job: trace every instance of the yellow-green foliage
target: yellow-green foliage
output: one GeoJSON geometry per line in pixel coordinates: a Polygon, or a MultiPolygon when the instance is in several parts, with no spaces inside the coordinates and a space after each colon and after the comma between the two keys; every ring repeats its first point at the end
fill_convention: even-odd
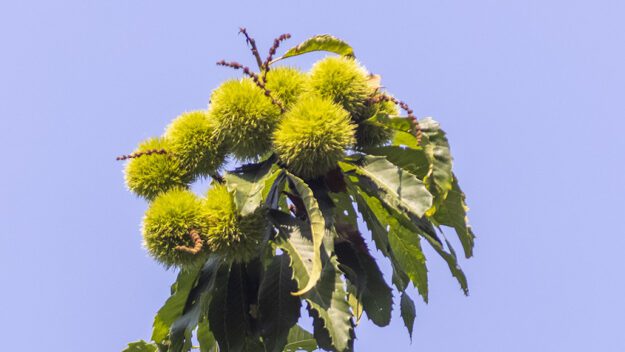
{"type": "Polygon", "coordinates": [[[206,177],[213,173],[221,167],[224,161],[225,155],[225,149],[216,136],[216,121],[205,111],[193,111],[184,113],[178,117],[170,124],[166,130],[165,135],[172,153],[180,162],[181,166],[187,170],[195,177],[206,177]]]}
{"type": "Polygon", "coordinates": [[[271,92],[273,96],[283,103],[286,108],[289,108],[297,99],[304,90],[307,78],[306,74],[295,68],[285,66],[273,68],[267,72],[266,81],[266,86],[271,92]]]}
{"type": "Polygon", "coordinates": [[[349,114],[338,105],[328,100],[315,95],[308,95],[300,99],[285,115],[274,135],[274,147],[280,158],[292,172],[303,178],[311,178],[322,175],[336,167],[337,163],[344,157],[345,149],[351,146],[354,142],[354,132],[355,126],[351,124],[349,114]]]}
{"type": "Polygon", "coordinates": [[[258,256],[260,244],[266,232],[268,224],[264,216],[264,212],[260,209],[253,213],[242,217],[232,195],[228,190],[226,186],[217,184],[208,191],[207,196],[202,207],[202,213],[208,224],[207,242],[210,249],[214,252],[223,254],[227,258],[239,262],[246,262],[258,256]]]}
{"type": "Polygon", "coordinates": [[[212,93],[209,112],[217,120],[217,132],[220,140],[229,145],[234,156],[241,160],[251,160],[256,159],[270,150],[271,144],[270,136],[280,118],[280,111],[252,80],[247,78],[240,80],[230,80],[225,82],[212,93]]]}
{"type": "MultiPolygon", "coordinates": [[[[170,154],[153,154],[151,155],[145,155],[135,158],[129,160],[125,168],[125,179],[127,187],[133,192],[140,196],[150,200],[159,194],[173,188],[180,187],[186,187],[191,180],[191,176],[180,164],[179,160],[170,154]]],[[[159,138],[150,138],[140,144],[134,153],[138,153],[153,150],[169,150],[169,145],[165,139],[159,138]]]]}
{"type": "MultiPolygon", "coordinates": [[[[374,147],[383,145],[389,142],[393,136],[393,131],[388,128],[370,123],[364,120],[358,123],[356,133],[357,147],[359,148],[374,147]]],[[[399,114],[399,111],[395,103],[388,101],[383,101],[371,105],[369,108],[369,114],[367,118],[372,117],[378,114],[384,114],[388,116],[395,116],[399,114]]]]}
{"type": "Polygon", "coordinates": [[[142,229],[144,244],[151,256],[167,267],[175,266],[184,268],[201,263],[208,251],[205,245],[199,253],[194,254],[175,248],[179,246],[194,247],[194,243],[188,232],[195,229],[204,241],[206,240],[206,223],[202,216],[201,207],[201,201],[190,191],[182,189],[173,189],[156,197],[147,211],[143,220],[142,229]]]}
{"type": "Polygon", "coordinates": [[[308,89],[339,104],[352,115],[356,122],[365,111],[367,100],[374,91],[368,84],[368,73],[355,59],[339,56],[336,57],[328,57],[319,61],[313,65],[308,82],[308,89]]]}

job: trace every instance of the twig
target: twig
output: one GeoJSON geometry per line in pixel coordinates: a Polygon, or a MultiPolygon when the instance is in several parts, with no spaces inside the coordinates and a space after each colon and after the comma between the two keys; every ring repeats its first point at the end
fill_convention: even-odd
{"type": "Polygon", "coordinates": [[[194,244],[194,247],[182,246],[176,246],[175,249],[178,250],[186,252],[192,254],[196,254],[201,251],[201,250],[203,246],[203,242],[198,233],[197,230],[193,229],[188,232],[188,233],[192,240],[194,244]]]}
{"type": "Polygon", "coordinates": [[[159,154],[167,154],[168,152],[164,149],[155,149],[151,150],[148,150],[140,152],[136,152],[128,155],[124,155],[116,157],[116,160],[120,161],[121,160],[136,158],[146,155],[159,154]]]}
{"type": "Polygon", "coordinates": [[[241,27],[239,33],[243,33],[245,35],[247,44],[250,45],[251,50],[256,60],[260,70],[264,69],[263,68],[263,63],[258,50],[256,44],[255,40],[251,37],[249,35],[244,27],[241,27]]]}

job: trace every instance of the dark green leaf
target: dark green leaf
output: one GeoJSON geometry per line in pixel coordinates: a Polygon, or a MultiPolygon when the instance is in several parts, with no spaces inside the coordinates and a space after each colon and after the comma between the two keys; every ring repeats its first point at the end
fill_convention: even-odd
{"type": "Polygon", "coordinates": [[[393,284],[401,291],[405,290],[410,280],[410,279],[398,263],[389,245],[387,227],[391,228],[386,220],[388,213],[381,201],[377,198],[369,195],[358,187],[357,188],[358,176],[350,176],[348,184],[348,188],[356,201],[360,212],[366,225],[371,232],[373,240],[376,245],[377,249],[381,251],[384,256],[390,259],[391,264],[393,271],[393,284]]]}
{"type": "Polygon", "coordinates": [[[393,300],[391,288],[386,283],[380,270],[375,260],[371,255],[361,234],[355,229],[345,229],[339,230],[341,239],[336,242],[335,249],[340,267],[348,279],[352,284],[356,291],[353,292],[369,317],[377,326],[385,326],[390,323],[393,300]],[[345,266],[350,270],[343,270],[345,266]]]}
{"type": "Polygon", "coordinates": [[[233,192],[235,201],[243,216],[254,212],[262,202],[264,190],[268,179],[275,177],[281,172],[276,169],[273,158],[271,158],[261,163],[244,166],[233,171],[225,173],[224,178],[229,190],[233,192]]]}
{"type": "Polygon", "coordinates": [[[405,325],[408,330],[411,339],[412,341],[412,337],[416,312],[415,305],[413,301],[405,291],[401,295],[401,300],[400,307],[401,315],[405,325]]]}
{"type": "Polygon", "coordinates": [[[324,219],[324,224],[326,228],[330,228],[334,225],[335,217],[335,213],[336,207],[328,189],[325,183],[316,180],[314,181],[308,181],[307,185],[308,185],[313,193],[313,195],[317,202],[324,219]]]}
{"type": "Polygon", "coordinates": [[[421,231],[422,236],[426,239],[433,248],[446,262],[452,274],[457,280],[461,287],[465,295],[468,295],[468,283],[465,275],[462,270],[458,264],[457,259],[455,253],[447,241],[447,244],[451,251],[451,253],[446,252],[441,243],[437,241],[427,234],[422,232],[421,231]]]}
{"type": "Polygon", "coordinates": [[[422,142],[423,148],[430,161],[430,170],[425,180],[431,193],[435,195],[436,201],[434,205],[436,206],[444,200],[452,186],[452,158],[450,152],[449,144],[444,131],[440,129],[439,123],[428,117],[418,122],[422,132],[422,142]]]}
{"type": "Polygon", "coordinates": [[[329,193],[335,206],[334,209],[334,217],[336,223],[342,223],[351,225],[357,227],[357,222],[358,216],[352,202],[353,202],[348,193],[344,192],[340,193],[329,193]]]}
{"type": "Polygon", "coordinates": [[[198,325],[197,336],[200,346],[200,352],[219,352],[217,342],[214,337],[210,329],[208,321],[205,317],[204,319],[200,321],[198,325]]]}
{"type": "Polygon", "coordinates": [[[267,268],[263,277],[259,292],[259,308],[261,332],[265,346],[266,352],[281,352],[286,344],[289,331],[299,320],[301,303],[299,298],[290,294],[297,290],[297,286],[293,279],[293,273],[290,267],[290,258],[285,254],[273,257],[271,264],[267,268]]]}
{"type": "Polygon", "coordinates": [[[220,270],[209,307],[208,314],[208,318],[211,329],[219,345],[220,351],[225,352],[241,352],[247,350],[246,345],[254,341],[254,336],[250,333],[251,320],[249,299],[245,293],[249,290],[246,286],[246,279],[243,264],[233,263],[228,270],[220,270]]]}
{"type": "Polygon", "coordinates": [[[320,277],[322,268],[321,257],[321,248],[325,233],[325,223],[323,215],[315,198],[312,191],[309,187],[303,180],[292,174],[287,172],[287,176],[293,189],[301,199],[305,207],[311,231],[313,248],[312,264],[308,279],[304,287],[299,289],[294,295],[301,295],[307,292],[316,284],[320,277]]]}
{"type": "Polygon", "coordinates": [[[425,301],[428,302],[428,285],[427,268],[425,262],[425,257],[422,251],[420,243],[420,239],[417,233],[413,232],[398,221],[391,221],[391,229],[388,236],[390,245],[393,251],[396,260],[403,269],[407,273],[411,280],[415,285],[425,301]]]}
{"type": "Polygon", "coordinates": [[[386,157],[387,160],[413,174],[418,178],[422,180],[430,172],[430,166],[428,157],[423,149],[417,149],[398,146],[383,146],[381,147],[366,148],[362,151],[368,154],[386,157]]]}
{"type": "Polygon", "coordinates": [[[270,177],[266,180],[266,184],[272,186],[268,187],[265,187],[266,194],[263,194],[263,198],[265,198],[266,206],[271,209],[278,209],[279,203],[285,183],[286,175],[283,170],[275,174],[275,173],[270,177]]]}
{"type": "Polygon", "coordinates": [[[393,267],[393,281],[401,292],[406,288],[406,274],[410,279],[426,302],[428,298],[428,288],[427,269],[416,226],[398,209],[383,203],[376,197],[377,191],[376,187],[361,176],[357,175],[349,178],[349,185],[359,201],[363,203],[362,208],[373,214],[375,221],[379,222],[378,226],[384,229],[384,244],[388,245],[387,254],[393,267]]]}
{"type": "MultiPolygon", "coordinates": [[[[468,287],[466,277],[459,266],[455,254],[446,252],[441,241],[432,234],[431,224],[424,218],[410,217],[399,209],[386,204],[380,209],[379,202],[375,197],[369,196],[366,204],[368,208],[375,212],[375,217],[390,229],[388,236],[392,255],[390,255],[392,264],[395,259],[408,274],[422,295],[427,302],[427,269],[425,265],[425,258],[422,253],[418,255],[421,247],[415,234],[419,234],[426,239],[433,248],[447,263],[453,276],[456,278],[464,292],[468,295],[468,287]]],[[[374,190],[364,179],[355,177],[359,180],[358,187],[364,187],[365,191],[373,194],[374,190]]],[[[401,278],[394,270],[394,280],[401,278]]],[[[365,198],[364,192],[354,192],[365,198]]],[[[353,182],[352,177],[349,182],[353,182]]],[[[397,273],[402,273],[399,269],[397,273]]],[[[401,281],[396,283],[400,285],[401,281]]]]}
{"type": "Polygon", "coordinates": [[[439,238],[433,236],[432,233],[431,226],[423,226],[430,223],[425,218],[415,219],[411,219],[404,215],[397,209],[388,208],[388,209],[404,228],[413,233],[419,233],[422,237],[426,239],[433,248],[446,262],[452,274],[457,280],[465,294],[468,294],[468,285],[466,277],[458,264],[457,258],[448,241],[447,245],[451,252],[446,252],[439,238]]]}
{"type": "Polygon", "coordinates": [[[317,348],[317,344],[315,339],[313,335],[309,332],[302,328],[297,324],[290,329],[287,340],[288,342],[284,348],[283,352],[295,352],[299,351],[314,352],[317,348]]]}
{"type": "Polygon", "coordinates": [[[129,343],[127,348],[126,348],[121,352],[157,352],[157,346],[154,344],[148,343],[144,340],[140,340],[135,342],[129,343]]]}
{"type": "Polygon", "coordinates": [[[423,216],[432,204],[432,196],[425,187],[424,183],[411,173],[395,165],[383,157],[364,155],[354,163],[358,167],[357,172],[371,180],[382,192],[378,195],[382,198],[391,206],[399,207],[414,214],[419,217],[423,216]]]}
{"type": "Polygon", "coordinates": [[[465,202],[465,196],[460,188],[457,180],[454,175],[452,187],[443,203],[439,207],[437,211],[434,215],[434,219],[438,224],[453,227],[462,244],[466,258],[471,257],[473,249],[475,236],[468,222],[466,213],[468,209],[465,202]]]}
{"type": "Polygon", "coordinates": [[[161,344],[168,336],[170,328],[175,320],[182,315],[189,293],[193,287],[199,274],[201,267],[197,267],[189,270],[182,270],[179,274],[176,281],[172,286],[172,294],[165,303],[159,310],[154,319],[153,328],[151,340],[161,344]]]}
{"type": "Polygon", "coordinates": [[[215,284],[215,279],[219,270],[223,263],[221,257],[212,254],[203,266],[200,272],[197,284],[189,293],[184,308],[183,313],[172,325],[170,331],[170,337],[171,345],[170,352],[188,351],[192,343],[191,338],[192,332],[198,324],[200,318],[202,305],[209,299],[215,284]]]}
{"type": "Polygon", "coordinates": [[[286,58],[304,54],[307,53],[317,51],[325,51],[335,53],[340,55],[353,57],[354,55],[353,49],[345,42],[333,36],[326,34],[325,34],[312,37],[292,48],[288,50],[285,54],[270,63],[273,63],[286,58]]]}
{"type": "Polygon", "coordinates": [[[310,281],[314,251],[311,232],[309,225],[305,222],[281,211],[271,209],[268,213],[268,218],[279,231],[280,235],[276,239],[277,246],[286,252],[290,259],[290,265],[293,270],[293,276],[299,289],[305,287],[306,283],[310,281]]]}
{"type": "Polygon", "coordinates": [[[315,337],[322,348],[328,348],[324,342],[330,342],[332,348],[340,352],[345,351],[349,351],[353,342],[353,331],[350,308],[347,299],[347,294],[344,288],[345,284],[341,278],[341,274],[338,268],[338,263],[335,257],[331,257],[324,266],[320,280],[314,287],[303,296],[309,305],[309,311],[315,320],[314,324],[315,328],[315,337]]]}

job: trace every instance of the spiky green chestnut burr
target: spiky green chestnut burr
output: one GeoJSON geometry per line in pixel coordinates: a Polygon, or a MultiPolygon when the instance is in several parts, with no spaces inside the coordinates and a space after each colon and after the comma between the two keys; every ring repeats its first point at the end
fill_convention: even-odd
{"type": "Polygon", "coordinates": [[[274,68],[267,72],[266,79],[266,86],[277,99],[282,102],[287,109],[293,105],[305,88],[305,85],[307,78],[306,74],[295,68],[283,66],[274,68]]]}
{"type": "Polygon", "coordinates": [[[173,189],[156,197],[145,214],[142,226],[144,245],[153,258],[167,267],[174,267],[188,268],[196,265],[200,265],[208,252],[208,248],[204,244],[206,240],[206,223],[202,215],[200,199],[190,191],[182,189],[173,189]]]}
{"type": "Polygon", "coordinates": [[[211,251],[222,254],[227,258],[236,262],[247,262],[259,255],[260,244],[265,234],[268,225],[262,209],[245,216],[241,216],[233,197],[225,185],[215,184],[208,192],[202,207],[202,213],[208,224],[207,243],[211,251]]]}
{"type": "Polygon", "coordinates": [[[124,171],[126,184],[131,191],[144,198],[151,200],[159,194],[173,188],[180,187],[186,187],[191,180],[191,176],[181,165],[178,159],[169,152],[170,147],[166,140],[162,138],[150,138],[140,144],[133,154],[139,154],[150,151],[157,150],[166,150],[167,154],[157,154],[145,155],[130,159],[127,164],[124,171]]]}
{"type": "Polygon", "coordinates": [[[361,115],[366,111],[366,102],[374,91],[368,83],[369,78],[368,73],[355,59],[341,56],[324,58],[314,64],[310,72],[308,83],[308,90],[316,93],[335,102],[340,105],[351,114],[354,121],[359,120],[361,115]]]}
{"type": "MultiPolygon", "coordinates": [[[[393,136],[393,132],[391,129],[371,123],[365,120],[359,122],[356,131],[356,141],[357,139],[356,147],[360,149],[362,148],[382,146],[390,141],[393,136]]],[[[372,117],[378,114],[383,114],[389,116],[395,116],[399,114],[399,111],[396,105],[390,101],[380,101],[382,102],[377,102],[371,105],[369,110],[370,112],[368,117],[372,117]]]]}
{"type": "Polygon", "coordinates": [[[165,137],[169,144],[171,151],[180,162],[181,166],[188,171],[194,178],[210,176],[222,166],[225,158],[226,151],[223,145],[216,136],[216,127],[217,123],[207,111],[194,111],[184,113],[173,120],[171,124],[166,128],[165,137]]]}
{"type": "Polygon", "coordinates": [[[235,157],[241,160],[254,160],[266,153],[270,150],[271,144],[270,136],[280,118],[280,110],[251,79],[246,78],[239,80],[228,80],[212,92],[211,99],[211,104],[209,112],[217,122],[217,132],[219,139],[228,145],[235,157]]]}
{"type": "Polygon", "coordinates": [[[294,174],[306,179],[326,174],[330,170],[336,167],[337,163],[344,157],[345,150],[355,142],[354,135],[355,125],[350,122],[349,114],[343,108],[327,99],[314,95],[308,95],[300,99],[286,114],[274,134],[274,147],[280,158],[294,174]]]}

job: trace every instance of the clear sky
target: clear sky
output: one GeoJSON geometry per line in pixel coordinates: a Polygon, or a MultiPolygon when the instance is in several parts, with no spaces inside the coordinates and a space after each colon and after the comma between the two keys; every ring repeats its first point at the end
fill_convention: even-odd
{"type": "MultiPolygon", "coordinates": [[[[384,85],[395,95],[410,103],[419,117],[434,116],[448,132],[455,158],[455,170],[468,197],[471,221],[478,236],[474,258],[461,263],[470,280],[471,295],[465,298],[441,261],[431,255],[431,303],[419,304],[412,346],[397,314],[389,328],[380,329],[365,321],[358,327],[357,351],[495,351],[625,351],[625,291],[623,255],[625,232],[619,222],[625,218],[625,137],[625,2],[620,0],[428,1],[137,1],[23,1],[3,1],[0,5],[0,225],[0,333],[2,351],[99,352],[119,351],[129,341],[149,337],[153,315],[164,301],[175,275],[154,263],[141,248],[139,226],[146,204],[125,190],[121,164],[114,157],[131,151],[140,140],[160,134],[167,123],[182,111],[206,108],[210,91],[224,79],[238,74],[213,64],[223,58],[254,64],[237,27],[246,26],[265,51],[275,36],[290,31],[293,45],[314,34],[331,33],[351,43],[359,59],[372,71],[382,75],[384,85]]],[[[307,70],[311,60],[291,60],[307,70]]]]}

